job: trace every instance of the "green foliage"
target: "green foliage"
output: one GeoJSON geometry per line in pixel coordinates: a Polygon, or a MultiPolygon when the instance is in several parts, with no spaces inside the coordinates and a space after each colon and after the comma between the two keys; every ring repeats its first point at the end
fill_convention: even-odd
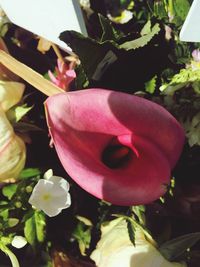
{"type": "Polygon", "coordinates": [[[142,90],[144,86],[144,82],[148,81],[151,77],[155,76],[155,69],[161,69],[163,54],[160,58],[158,55],[164,52],[167,47],[167,42],[165,43],[163,31],[162,32],[159,23],[154,23],[148,20],[141,31],[140,38],[134,31],[127,34],[125,34],[109,22],[109,20],[99,15],[99,17],[102,35],[99,41],[92,38],[83,36],[79,33],[72,31],[66,31],[60,34],[60,39],[69,45],[78,56],[79,56],[81,63],[77,70],[77,89],[88,87],[99,87],[117,90],[123,90],[123,89],[135,91],[142,90]],[[144,68],[144,64],[150,64],[146,61],[146,57],[151,53],[151,58],[155,55],[157,63],[153,66],[144,68]],[[138,79],[132,79],[133,74],[138,79]],[[157,41],[161,40],[162,44],[157,41]],[[116,76],[112,76],[114,72],[116,76]],[[121,71],[123,65],[123,72],[121,71]]]}
{"type": "Polygon", "coordinates": [[[175,20],[177,15],[181,20],[181,22],[185,21],[185,19],[188,13],[190,8],[190,4],[189,4],[188,0],[173,0],[174,11],[175,15],[175,20]]]}
{"type": "MultiPolygon", "coordinates": [[[[22,173],[21,179],[17,183],[5,185],[1,191],[2,194],[6,200],[0,202],[0,236],[3,235],[4,241],[7,240],[6,246],[10,244],[14,235],[22,234],[20,232],[24,229],[30,243],[35,244],[36,241],[42,243],[45,239],[45,217],[43,213],[35,211],[33,211],[31,206],[28,202],[30,195],[34,185],[39,178],[40,173],[39,169],[25,169],[22,173]],[[12,236],[8,235],[12,230],[12,236]]],[[[2,242],[2,238],[0,238],[0,242],[2,242]]]]}
{"type": "Polygon", "coordinates": [[[130,240],[135,247],[135,226],[133,222],[131,221],[133,220],[128,220],[127,218],[126,223],[127,221],[127,227],[130,240]]]}
{"type": "Polygon", "coordinates": [[[133,206],[131,209],[135,216],[136,214],[138,221],[140,224],[140,225],[144,225],[146,224],[145,219],[145,209],[146,209],[144,205],[141,205],[137,206],[133,206]]]}
{"type": "Polygon", "coordinates": [[[181,236],[177,238],[171,240],[167,242],[160,246],[159,250],[164,257],[170,261],[174,261],[175,260],[180,256],[188,249],[190,248],[197,243],[200,239],[200,234],[199,232],[197,233],[193,233],[181,236]]]}
{"type": "Polygon", "coordinates": [[[19,176],[19,179],[26,179],[38,176],[41,174],[41,170],[37,168],[25,168],[27,169],[23,169],[19,176]]]}
{"type": "Polygon", "coordinates": [[[125,49],[128,51],[134,49],[132,50],[140,48],[146,45],[151,41],[153,37],[159,33],[160,29],[160,27],[158,23],[157,23],[152,27],[151,31],[150,28],[144,29],[143,27],[142,36],[142,37],[135,39],[136,40],[126,42],[121,45],[120,44],[120,48],[125,49]],[[151,32],[146,33],[147,30],[147,29],[151,32]]]}
{"type": "Polygon", "coordinates": [[[9,199],[7,200],[11,200],[11,199],[16,192],[17,189],[17,185],[15,184],[9,184],[11,185],[4,186],[2,190],[3,195],[9,199]]]}
{"type": "Polygon", "coordinates": [[[159,18],[160,19],[166,19],[168,18],[168,14],[167,13],[165,1],[161,0],[159,1],[153,1],[153,7],[152,7],[154,14],[154,16],[159,18]]]}
{"type": "Polygon", "coordinates": [[[145,88],[146,92],[147,92],[151,94],[153,94],[154,93],[156,88],[156,84],[157,76],[154,76],[152,79],[145,83],[145,88]]]}
{"type": "MultiPolygon", "coordinates": [[[[179,73],[173,76],[173,77],[168,85],[164,85],[161,87],[161,91],[168,90],[169,86],[171,89],[173,85],[174,86],[178,85],[178,89],[182,88],[183,87],[187,84],[197,84],[195,83],[200,82],[200,69],[193,70],[192,68],[188,68],[186,69],[181,69],[179,73]]],[[[175,87],[174,87],[175,91],[176,90],[175,87]]]]}
{"type": "Polygon", "coordinates": [[[77,241],[78,242],[80,251],[83,256],[86,256],[86,249],[88,249],[90,245],[91,240],[91,236],[92,224],[88,219],[80,216],[75,217],[79,220],[79,221],[76,226],[75,230],[73,231],[72,235],[77,241]]]}
{"type": "Polygon", "coordinates": [[[100,42],[102,43],[106,41],[111,40],[117,43],[123,36],[124,38],[124,34],[120,31],[116,29],[112,26],[111,22],[103,16],[99,14],[99,19],[101,26],[102,30],[102,34],[100,42]]]}
{"type": "MultiPolygon", "coordinates": [[[[145,236],[152,244],[156,242],[152,239],[152,237],[146,228],[145,226],[146,225],[140,224],[144,222],[144,220],[139,220],[138,222],[134,216],[135,215],[129,216],[128,216],[121,214],[114,214],[113,216],[117,217],[118,218],[123,218],[127,223],[127,227],[130,240],[133,244],[135,247],[135,229],[137,228],[141,230],[145,236]]],[[[140,212],[143,209],[142,206],[140,207],[138,207],[138,212],[140,208],[141,209],[140,212]]]]}
{"type": "Polygon", "coordinates": [[[98,66],[101,62],[104,57],[105,57],[109,50],[108,49],[105,45],[101,44],[94,40],[90,38],[84,36],[76,32],[72,31],[66,31],[60,35],[60,39],[65,42],[70,46],[71,46],[76,54],[78,54],[85,73],[87,75],[88,79],[92,79],[98,66]],[[93,55],[91,58],[91,50],[93,55]]]}
{"type": "Polygon", "coordinates": [[[33,212],[32,216],[25,221],[24,233],[26,240],[27,238],[28,243],[34,246],[38,245],[40,243],[44,242],[45,238],[46,228],[46,218],[43,212],[39,211],[34,211],[36,212],[33,212]]]}
{"type": "Polygon", "coordinates": [[[10,259],[12,266],[13,267],[20,267],[19,263],[15,255],[5,244],[1,242],[1,239],[0,241],[0,250],[6,254],[10,259]]]}
{"type": "Polygon", "coordinates": [[[7,114],[8,119],[13,123],[16,123],[22,119],[32,108],[33,107],[27,107],[27,105],[25,104],[21,106],[15,106],[8,111],[7,114]]]}
{"type": "Polygon", "coordinates": [[[27,122],[29,123],[25,122],[19,121],[21,122],[13,123],[13,126],[16,132],[23,133],[32,132],[45,131],[43,130],[37,126],[29,122],[27,122]]]}

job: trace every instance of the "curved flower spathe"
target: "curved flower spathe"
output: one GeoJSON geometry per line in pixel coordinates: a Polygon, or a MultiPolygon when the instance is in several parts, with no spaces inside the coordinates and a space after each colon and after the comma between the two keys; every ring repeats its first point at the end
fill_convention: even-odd
{"type": "Polygon", "coordinates": [[[119,218],[110,222],[106,225],[101,228],[102,232],[101,240],[98,243],[96,249],[92,252],[91,257],[95,262],[98,267],[155,267],[186,267],[186,263],[181,263],[171,262],[167,261],[161,254],[154,245],[153,245],[146,239],[144,234],[140,228],[136,228],[135,233],[135,246],[131,243],[128,232],[127,225],[126,221],[121,218],[119,218]]]}
{"type": "Polygon", "coordinates": [[[13,129],[4,112],[0,106],[0,181],[3,181],[12,178],[17,178],[24,166],[26,158],[26,150],[25,145],[22,139],[15,134],[13,129]]]}
{"type": "Polygon", "coordinates": [[[54,176],[52,172],[49,177],[49,173],[48,170],[44,176],[45,179],[40,179],[34,188],[30,198],[29,203],[39,210],[43,210],[49,217],[52,217],[57,215],[64,209],[68,208],[71,204],[71,198],[69,192],[69,184],[64,178],[56,176],[54,176]]]}
{"type": "Polygon", "coordinates": [[[19,82],[7,81],[0,81],[0,99],[1,107],[2,107],[4,111],[6,111],[13,106],[19,102],[22,97],[24,91],[25,85],[19,82]]]}
{"type": "Polygon", "coordinates": [[[180,155],[184,141],[184,135],[183,130],[173,116],[160,106],[152,102],[139,97],[130,95],[123,93],[100,89],[90,89],[88,90],[59,94],[49,97],[45,103],[47,117],[50,133],[52,137],[59,157],[65,169],[72,178],[84,189],[97,197],[118,205],[125,205],[142,204],[150,202],[158,198],[165,193],[166,189],[165,185],[169,183],[171,170],[174,166],[180,155]]]}
{"type": "Polygon", "coordinates": [[[16,135],[12,126],[8,120],[5,112],[14,105],[19,102],[22,96],[24,89],[24,85],[20,83],[14,82],[0,81],[0,182],[12,178],[17,178],[24,166],[26,158],[26,148],[24,143],[22,139],[16,135]]]}

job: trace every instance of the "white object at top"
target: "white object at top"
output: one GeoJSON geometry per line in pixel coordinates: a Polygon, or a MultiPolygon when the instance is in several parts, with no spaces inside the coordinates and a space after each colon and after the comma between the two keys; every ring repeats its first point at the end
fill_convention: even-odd
{"type": "Polygon", "coordinates": [[[83,18],[80,6],[77,0],[0,0],[0,5],[12,23],[13,23],[23,28],[48,40],[56,44],[65,50],[71,50],[64,42],[59,39],[60,33],[67,30],[74,30],[82,33],[85,35],[87,35],[86,29],[83,18]]]}
{"type": "Polygon", "coordinates": [[[194,0],[188,14],[183,26],[180,33],[180,39],[181,41],[192,42],[200,42],[200,0],[194,0]]]}

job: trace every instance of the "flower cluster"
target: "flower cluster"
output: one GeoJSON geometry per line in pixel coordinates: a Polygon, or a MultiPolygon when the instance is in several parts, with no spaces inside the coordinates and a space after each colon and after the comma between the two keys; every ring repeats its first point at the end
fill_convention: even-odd
{"type": "Polygon", "coordinates": [[[68,65],[59,59],[57,61],[57,65],[58,65],[55,70],[55,77],[54,75],[49,69],[48,74],[52,82],[59,87],[67,91],[69,88],[70,83],[76,78],[76,74],[75,71],[71,68],[69,67],[72,65],[68,65]]]}

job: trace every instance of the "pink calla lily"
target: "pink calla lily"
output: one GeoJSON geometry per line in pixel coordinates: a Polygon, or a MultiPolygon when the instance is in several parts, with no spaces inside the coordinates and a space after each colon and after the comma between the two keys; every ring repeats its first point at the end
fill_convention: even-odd
{"type": "Polygon", "coordinates": [[[179,124],[171,114],[159,105],[145,99],[135,96],[123,93],[100,89],[89,89],[87,90],[57,94],[50,97],[46,100],[45,104],[47,119],[49,130],[59,157],[67,173],[84,189],[98,198],[103,199],[117,205],[133,205],[149,203],[163,195],[166,191],[166,185],[169,184],[171,170],[175,165],[181,153],[184,142],[184,134],[183,130],[179,124]]]}
{"type": "Polygon", "coordinates": [[[102,89],[92,89],[63,93],[61,89],[45,79],[37,73],[32,70],[4,52],[0,50],[0,61],[17,75],[19,75],[49,97],[45,103],[48,126],[59,157],[67,173],[84,189],[97,197],[118,205],[135,205],[148,203],[158,198],[166,192],[166,185],[169,184],[171,171],[175,165],[181,153],[184,142],[184,131],[180,125],[171,114],[162,107],[157,104],[142,98],[124,93],[111,91],[102,89]]]}

